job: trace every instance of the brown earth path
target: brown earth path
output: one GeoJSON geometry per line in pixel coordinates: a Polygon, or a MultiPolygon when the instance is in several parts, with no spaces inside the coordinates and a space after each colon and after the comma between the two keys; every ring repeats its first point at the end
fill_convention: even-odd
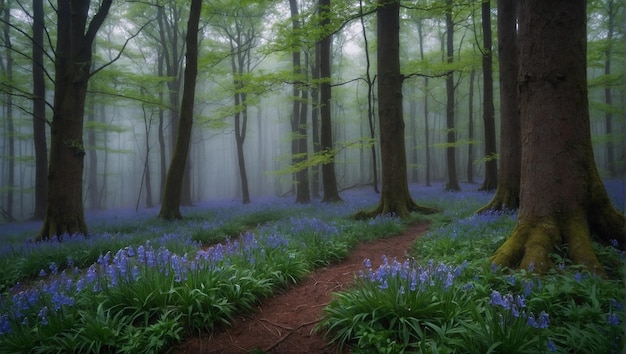
{"type": "MultiPolygon", "coordinates": [[[[425,223],[411,226],[401,234],[383,239],[361,243],[343,261],[317,270],[297,284],[259,304],[256,313],[235,318],[231,327],[225,330],[190,338],[173,349],[173,354],[220,353],[228,354],[257,352],[278,353],[342,353],[337,346],[327,343],[322,333],[313,333],[312,330],[320,320],[323,308],[330,302],[333,292],[344,290],[350,287],[356,274],[363,266],[363,260],[368,257],[372,262],[373,267],[380,265],[383,255],[400,260],[404,259],[411,246],[419,236],[425,233],[428,227],[425,223]]],[[[343,352],[350,352],[345,347],[343,352]]]]}

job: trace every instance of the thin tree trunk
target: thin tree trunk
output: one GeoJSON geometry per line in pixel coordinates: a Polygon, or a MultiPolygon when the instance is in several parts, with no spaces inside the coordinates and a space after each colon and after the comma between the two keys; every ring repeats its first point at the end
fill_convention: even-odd
{"type": "MultiPolygon", "coordinates": [[[[429,101],[429,88],[428,90],[429,78],[424,76],[424,111],[423,109],[425,128],[424,127],[425,143],[425,172],[426,186],[431,186],[431,165],[430,144],[429,121],[429,109],[428,105],[429,101]]],[[[423,61],[425,57],[424,56],[424,41],[422,27],[422,20],[418,18],[417,22],[417,26],[419,42],[420,59],[423,61]]]]}
{"type": "Polygon", "coordinates": [[[402,87],[403,77],[400,71],[400,57],[399,53],[400,45],[399,35],[400,23],[399,14],[400,4],[399,0],[379,0],[377,14],[377,35],[379,39],[377,55],[379,82],[378,89],[379,105],[380,139],[382,166],[382,190],[380,202],[376,208],[370,211],[359,211],[353,217],[360,219],[389,214],[404,218],[414,211],[425,213],[434,213],[436,209],[418,205],[413,200],[409,192],[407,174],[407,163],[404,136],[404,126],[402,103],[402,87]]]}
{"type": "Polygon", "coordinates": [[[469,122],[468,139],[469,139],[468,146],[467,176],[468,183],[474,183],[473,176],[474,152],[473,148],[474,132],[473,104],[474,98],[474,80],[476,72],[475,69],[472,68],[469,79],[468,110],[468,118],[469,122]]]}
{"type": "Polygon", "coordinates": [[[483,116],[485,144],[485,178],[482,186],[479,190],[486,191],[491,191],[497,189],[498,173],[498,168],[496,156],[497,152],[496,148],[495,117],[493,98],[492,51],[491,11],[490,1],[483,1],[481,6],[482,20],[483,46],[482,64],[483,70],[483,78],[484,82],[483,87],[484,95],[483,100],[483,116]]]}
{"type": "MultiPolygon", "coordinates": [[[[611,74],[611,62],[614,20],[615,15],[614,10],[614,0],[608,0],[607,3],[608,8],[607,10],[608,14],[607,45],[605,52],[605,63],[604,74],[608,76],[611,74]]],[[[611,136],[613,132],[612,123],[612,112],[608,109],[605,114],[605,120],[606,134],[608,135],[609,139],[606,146],[607,158],[607,165],[610,177],[614,178],[617,176],[617,172],[615,164],[614,147],[611,136]]],[[[613,103],[612,100],[611,89],[610,85],[607,84],[604,89],[605,103],[607,107],[611,107],[613,103]]]]}
{"type": "MultiPolygon", "coordinates": [[[[331,77],[331,50],[332,36],[330,35],[321,40],[320,47],[320,76],[323,80],[320,87],[321,101],[320,111],[321,115],[321,151],[332,159],[322,164],[323,192],[324,190],[323,202],[336,202],[341,201],[338,190],[335,172],[331,112],[331,87],[330,83],[331,77]]],[[[330,24],[330,0],[319,0],[320,27],[324,28],[330,24]]]]}
{"type": "MultiPolygon", "coordinates": [[[[454,74],[451,69],[446,78],[446,89],[447,95],[446,114],[447,136],[447,142],[446,155],[448,180],[446,186],[446,191],[461,191],[458,181],[456,169],[456,141],[455,118],[455,97],[454,74]]],[[[452,17],[452,0],[446,0],[446,49],[447,63],[452,64],[454,59],[454,25],[452,17]]]]}
{"type": "Polygon", "coordinates": [[[189,17],[186,39],[187,54],[186,55],[186,65],[184,73],[184,86],[179,118],[179,126],[177,130],[176,144],[166,179],[166,183],[163,202],[160,210],[159,217],[165,219],[183,219],[180,210],[183,176],[188,158],[189,146],[193,123],[193,115],[195,95],[195,90],[198,66],[198,31],[202,0],[192,0],[189,17]]]}
{"type": "Polygon", "coordinates": [[[4,23],[3,29],[5,52],[6,55],[5,60],[6,64],[4,73],[9,84],[8,92],[6,94],[6,112],[8,143],[8,177],[6,183],[8,188],[7,193],[7,203],[5,212],[9,221],[13,221],[14,207],[15,172],[15,133],[13,111],[13,95],[11,87],[13,86],[13,51],[10,34],[11,26],[10,6],[3,1],[0,6],[3,11],[4,23]]]}
{"type": "MultiPolygon", "coordinates": [[[[320,74],[320,43],[317,43],[315,47],[315,59],[313,60],[312,73],[312,78],[315,83],[311,85],[311,95],[312,113],[311,115],[312,119],[311,123],[313,147],[313,154],[316,155],[320,153],[320,104],[320,86],[319,82],[320,74]]],[[[321,166],[319,164],[312,166],[311,181],[311,196],[314,198],[320,198],[320,178],[321,166]]]]}
{"type": "Polygon", "coordinates": [[[362,0],[359,0],[359,4],[361,15],[360,17],[364,41],[364,45],[366,64],[366,82],[368,86],[368,93],[367,97],[368,105],[368,120],[370,137],[372,141],[371,147],[372,163],[373,188],[375,193],[380,193],[378,185],[378,166],[376,150],[376,145],[373,143],[376,137],[375,130],[374,101],[374,79],[371,78],[370,69],[371,65],[369,53],[369,47],[364,20],[364,16],[362,15],[363,7],[362,0]]]}
{"type": "MultiPolygon", "coordinates": [[[[293,109],[291,121],[292,139],[292,151],[293,157],[291,162],[295,165],[300,164],[306,160],[306,155],[307,151],[301,149],[306,148],[306,126],[301,126],[303,122],[301,117],[302,109],[301,105],[306,103],[300,102],[302,93],[298,83],[294,83],[293,92],[293,109]],[[301,135],[304,131],[304,137],[301,135]],[[304,144],[301,142],[304,138],[304,144]]],[[[308,182],[308,168],[303,167],[294,174],[294,182],[296,193],[296,203],[310,203],[310,196],[308,182]]],[[[294,44],[292,55],[293,74],[298,81],[303,73],[301,58],[301,52],[297,44],[294,44]]],[[[300,26],[299,14],[297,0],[289,0],[290,10],[292,22],[292,26],[294,33],[298,33],[300,26]]]]}
{"type": "Polygon", "coordinates": [[[45,84],[43,65],[44,52],[43,48],[44,16],[43,3],[39,0],[33,0],[33,45],[32,49],[33,55],[32,69],[33,75],[33,134],[35,154],[35,203],[33,220],[42,220],[45,214],[45,210],[47,190],[47,180],[48,158],[46,131],[45,102],[46,89],[45,84]]]}
{"type": "Polygon", "coordinates": [[[479,210],[478,213],[496,210],[516,210],[519,206],[521,157],[520,116],[518,94],[518,42],[516,25],[517,13],[517,3],[507,0],[498,0],[498,31],[500,86],[500,113],[501,117],[500,136],[500,150],[498,184],[496,192],[490,202],[479,210]]]}

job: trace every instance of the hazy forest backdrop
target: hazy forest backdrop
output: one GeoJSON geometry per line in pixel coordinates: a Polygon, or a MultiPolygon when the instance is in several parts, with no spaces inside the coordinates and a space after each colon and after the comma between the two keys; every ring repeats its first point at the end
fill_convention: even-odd
{"type": "MultiPolygon", "coordinates": [[[[377,143],[376,50],[378,41],[372,1],[333,1],[327,27],[316,22],[317,1],[247,1],[205,0],[200,20],[197,87],[187,175],[181,202],[187,204],[206,199],[252,199],[268,195],[295,196],[294,161],[306,167],[311,198],[321,197],[319,134],[319,42],[324,33],[333,33],[331,49],[332,131],[336,153],[335,170],[339,190],[380,182],[380,159],[377,143]],[[292,144],[306,133],[306,150],[292,144]],[[301,70],[293,70],[295,52],[301,59],[301,70]],[[242,165],[248,176],[242,183],[242,165]],[[310,158],[304,163],[297,151],[310,158]],[[238,156],[237,143],[243,154],[238,156]]],[[[160,203],[168,165],[171,160],[182,92],[185,61],[185,39],[190,1],[162,0],[151,2],[115,1],[94,40],[92,70],[85,107],[83,197],[85,208],[152,207],[160,203]]],[[[473,188],[496,188],[484,185],[485,165],[498,155],[485,152],[484,66],[486,53],[481,1],[453,2],[454,55],[451,63],[446,53],[445,0],[406,2],[401,10],[401,62],[403,75],[405,133],[409,181],[422,184],[447,181],[446,148],[454,147],[456,175],[459,180],[476,183],[473,188]],[[454,129],[446,125],[446,73],[454,72],[455,106],[454,129]],[[448,132],[453,132],[454,143],[448,143],[448,132]]],[[[35,159],[38,142],[41,150],[49,140],[54,90],[54,53],[57,34],[56,4],[24,1],[1,0],[0,25],[2,29],[0,59],[0,221],[43,218],[42,209],[36,210],[37,164],[47,163],[35,159]],[[37,13],[43,17],[43,37],[34,36],[37,13]],[[36,82],[37,70],[43,68],[44,92],[36,82]],[[46,97],[42,112],[36,109],[37,97],[46,97]],[[39,48],[42,65],[36,65],[39,48]]],[[[624,175],[624,63],[623,2],[610,0],[588,0],[588,75],[591,127],[596,161],[603,177],[614,178],[624,175]]],[[[498,45],[496,27],[497,10],[493,1],[490,20],[495,118],[495,147],[499,147],[498,45]]],[[[101,5],[94,1],[89,13],[90,21],[101,5]]]]}

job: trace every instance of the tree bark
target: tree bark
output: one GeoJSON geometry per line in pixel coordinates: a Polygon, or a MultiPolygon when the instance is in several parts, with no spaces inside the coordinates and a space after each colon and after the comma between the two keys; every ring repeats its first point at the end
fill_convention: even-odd
{"type": "MultiPolygon", "coordinates": [[[[297,164],[301,163],[307,159],[306,138],[306,117],[302,117],[303,108],[301,106],[307,104],[301,99],[302,91],[299,83],[294,83],[293,90],[293,108],[291,121],[292,139],[292,163],[297,164]]],[[[296,203],[310,203],[310,192],[308,180],[308,167],[303,167],[294,174],[294,183],[296,194],[296,203]]],[[[298,81],[303,74],[303,66],[301,62],[301,51],[298,43],[294,40],[292,56],[293,72],[296,79],[298,81]]],[[[297,0],[289,0],[291,18],[293,31],[295,36],[299,36],[300,24],[299,14],[297,0]]]]}
{"type": "Polygon", "coordinates": [[[469,127],[468,132],[468,141],[469,139],[468,148],[467,175],[467,182],[474,184],[474,174],[473,170],[474,160],[474,151],[473,147],[474,133],[474,116],[473,112],[474,108],[474,81],[476,73],[476,69],[472,68],[469,78],[468,110],[468,123],[469,127]]]}
{"type": "Polygon", "coordinates": [[[54,110],[51,131],[50,164],[48,174],[48,189],[46,211],[42,228],[37,237],[37,241],[56,237],[61,239],[63,235],[88,234],[84,216],[82,177],[84,168],[83,121],[86,93],[88,85],[92,55],[92,45],[97,32],[107,16],[112,0],[104,0],[96,13],[91,16],[91,23],[86,23],[89,17],[89,2],[63,0],[59,0],[57,4],[58,23],[57,38],[57,47],[55,53],[55,83],[54,110]]]}
{"type": "Polygon", "coordinates": [[[545,272],[553,266],[549,256],[558,246],[567,245],[568,256],[574,263],[586,266],[590,271],[600,274],[605,273],[592,248],[591,233],[596,234],[604,243],[614,238],[624,250],[626,236],[624,215],[614,209],[603,186],[594,160],[591,141],[587,92],[586,65],[586,0],[528,0],[520,4],[519,42],[520,78],[519,86],[522,123],[522,150],[521,195],[518,222],[511,236],[492,256],[492,262],[512,268],[528,268],[532,265],[537,272],[545,272]]]}
{"type": "MultiPolygon", "coordinates": [[[[429,84],[429,77],[424,77],[424,104],[423,111],[425,128],[424,126],[425,144],[425,172],[426,186],[431,186],[431,167],[430,144],[429,119],[429,105],[428,107],[429,99],[429,84]]],[[[422,26],[422,20],[418,18],[417,23],[417,27],[418,33],[420,58],[423,62],[424,58],[424,40],[422,26]]]]}
{"type": "Polygon", "coordinates": [[[198,31],[202,0],[192,0],[187,28],[186,43],[187,52],[186,55],[186,64],[184,74],[184,85],[179,117],[175,148],[167,175],[163,201],[159,215],[159,217],[167,220],[178,219],[183,219],[180,210],[183,176],[188,156],[190,139],[192,131],[196,81],[198,66],[198,31]]]}
{"type": "MultiPolygon", "coordinates": [[[[374,81],[376,80],[371,78],[370,69],[371,65],[369,51],[369,45],[364,21],[362,0],[359,0],[359,7],[361,15],[360,18],[364,42],[364,46],[366,65],[366,82],[368,86],[368,94],[367,98],[368,106],[368,121],[370,137],[374,142],[375,136],[374,97],[374,81]]],[[[375,193],[379,193],[378,182],[378,168],[376,148],[375,144],[371,144],[372,167],[373,189],[375,193]]]]}
{"type": "Polygon", "coordinates": [[[32,64],[33,78],[33,134],[35,154],[35,203],[33,220],[42,220],[45,215],[46,206],[47,184],[48,156],[46,137],[45,97],[46,93],[44,74],[44,43],[43,39],[44,29],[44,17],[43,2],[39,0],[33,0],[33,60],[32,64]]]}
{"type": "Polygon", "coordinates": [[[10,5],[2,1],[0,8],[3,13],[3,21],[4,23],[3,30],[5,53],[6,55],[5,60],[6,64],[4,73],[9,84],[9,88],[6,94],[6,113],[7,127],[8,149],[8,164],[7,179],[6,183],[8,188],[7,193],[6,212],[8,222],[14,221],[14,206],[15,172],[15,133],[13,111],[13,95],[11,87],[13,86],[13,51],[10,34],[11,24],[10,5]]]}
{"type": "MultiPolygon", "coordinates": [[[[615,16],[613,0],[608,0],[607,3],[608,22],[607,27],[607,46],[605,52],[605,63],[604,74],[607,76],[611,74],[611,64],[612,46],[615,16]]],[[[615,178],[617,175],[617,171],[615,161],[615,156],[614,147],[611,135],[612,135],[612,112],[608,109],[605,115],[605,121],[606,133],[609,137],[606,147],[607,159],[607,165],[610,177],[615,178]]],[[[608,83],[604,88],[605,103],[607,107],[611,107],[612,103],[611,87],[608,83]]]]}
{"type": "Polygon", "coordinates": [[[483,44],[482,62],[483,78],[483,116],[485,144],[485,177],[482,185],[480,191],[491,191],[497,189],[498,175],[498,168],[496,156],[497,152],[496,146],[495,119],[493,92],[492,47],[491,16],[491,1],[483,1],[481,6],[482,22],[483,44]]]}
{"type": "MultiPolygon", "coordinates": [[[[331,87],[330,83],[331,75],[331,49],[332,35],[328,35],[320,42],[320,76],[323,80],[320,89],[321,136],[321,151],[327,155],[332,156],[331,160],[322,164],[323,196],[322,202],[337,202],[341,201],[338,190],[335,169],[333,147],[332,125],[331,114],[331,87]]],[[[330,0],[319,0],[319,6],[320,26],[325,29],[330,23],[330,0]]]]}
{"type": "Polygon", "coordinates": [[[419,205],[414,202],[409,192],[407,176],[407,163],[404,138],[404,126],[402,103],[402,85],[403,77],[400,71],[399,48],[399,30],[400,26],[399,15],[400,4],[398,0],[379,0],[377,14],[377,35],[379,39],[377,54],[379,82],[378,86],[381,160],[382,164],[382,189],[380,202],[376,208],[370,211],[362,211],[355,214],[355,218],[360,219],[390,214],[403,218],[407,217],[411,212],[431,213],[436,212],[436,209],[419,205]]]}
{"type": "Polygon", "coordinates": [[[518,95],[518,56],[517,52],[518,42],[516,25],[517,21],[517,7],[516,2],[505,0],[498,0],[498,18],[497,22],[498,30],[498,42],[500,82],[500,112],[501,116],[500,137],[500,151],[498,181],[496,192],[490,202],[479,210],[478,213],[499,210],[516,210],[519,206],[521,157],[520,118],[518,95]]]}
{"type": "MultiPolygon", "coordinates": [[[[460,191],[456,169],[456,146],[455,111],[455,94],[454,75],[453,70],[450,70],[446,78],[446,89],[447,97],[446,110],[447,140],[446,156],[447,166],[447,172],[448,180],[446,186],[446,191],[460,191]]],[[[446,0],[446,49],[447,63],[453,63],[454,57],[454,25],[452,17],[452,0],[446,0]]]]}

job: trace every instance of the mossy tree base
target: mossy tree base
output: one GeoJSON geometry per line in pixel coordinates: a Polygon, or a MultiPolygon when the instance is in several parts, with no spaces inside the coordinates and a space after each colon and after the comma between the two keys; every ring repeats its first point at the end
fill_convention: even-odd
{"type": "Polygon", "coordinates": [[[519,209],[519,180],[518,182],[518,187],[514,189],[509,188],[499,187],[493,197],[489,203],[479,209],[476,213],[480,214],[497,211],[511,211],[519,209]]]}

